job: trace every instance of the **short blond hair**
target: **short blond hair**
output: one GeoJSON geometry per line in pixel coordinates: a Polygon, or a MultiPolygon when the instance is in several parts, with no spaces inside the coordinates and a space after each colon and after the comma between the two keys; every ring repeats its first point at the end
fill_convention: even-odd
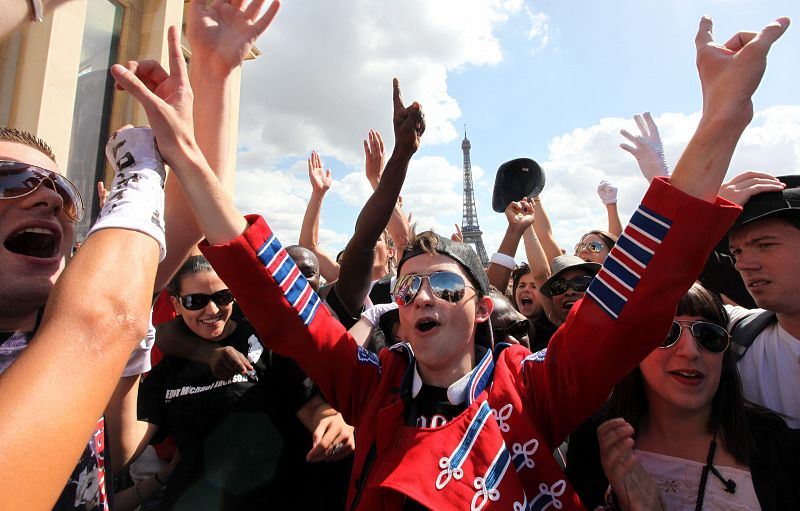
{"type": "Polygon", "coordinates": [[[52,149],[45,141],[26,131],[13,128],[4,127],[0,127],[0,141],[14,142],[23,144],[33,148],[44,154],[55,163],[57,163],[55,155],[52,149]]]}

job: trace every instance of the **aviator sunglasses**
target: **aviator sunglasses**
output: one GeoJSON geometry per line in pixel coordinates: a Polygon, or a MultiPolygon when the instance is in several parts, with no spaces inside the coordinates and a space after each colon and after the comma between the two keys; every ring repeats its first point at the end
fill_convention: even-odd
{"type": "Polygon", "coordinates": [[[409,304],[414,300],[422,286],[423,280],[428,280],[431,289],[434,295],[443,300],[453,303],[460,301],[464,296],[465,292],[465,288],[473,288],[465,283],[464,279],[459,275],[455,273],[447,271],[442,271],[429,274],[414,274],[404,276],[398,279],[395,285],[393,293],[394,301],[399,305],[404,306],[409,304]]]}
{"type": "Polygon", "coordinates": [[[84,210],[83,202],[79,191],[73,183],[65,177],[55,172],[21,162],[0,160],[0,199],[10,199],[22,197],[33,193],[43,182],[57,193],[62,199],[64,212],[73,220],[79,221],[83,218],[84,210]]]}
{"type": "Polygon", "coordinates": [[[729,344],[729,333],[722,327],[713,323],[702,321],[698,321],[687,323],[681,323],[673,320],[670,330],[660,348],[669,348],[675,345],[680,338],[683,328],[689,328],[692,335],[699,346],[707,351],[714,353],[721,353],[725,351],[729,344]]]}
{"type": "Polygon", "coordinates": [[[224,289],[211,294],[196,293],[183,296],[177,296],[177,298],[183,307],[188,310],[198,310],[202,309],[208,305],[209,301],[213,301],[218,306],[223,306],[231,303],[235,299],[228,289],[224,289]]]}
{"type": "Polygon", "coordinates": [[[558,279],[552,282],[549,288],[551,296],[557,296],[566,293],[569,288],[570,288],[577,292],[585,292],[594,277],[590,275],[580,275],[569,280],[563,279],[558,279]]]}
{"type": "Polygon", "coordinates": [[[591,241],[589,242],[582,242],[578,243],[575,247],[575,252],[576,254],[582,250],[586,250],[592,253],[600,253],[605,247],[605,245],[599,241],[591,241]]]}
{"type": "Polygon", "coordinates": [[[530,322],[526,318],[515,322],[504,328],[493,328],[492,330],[494,338],[497,342],[504,340],[508,335],[518,340],[519,340],[528,335],[530,322]]]}

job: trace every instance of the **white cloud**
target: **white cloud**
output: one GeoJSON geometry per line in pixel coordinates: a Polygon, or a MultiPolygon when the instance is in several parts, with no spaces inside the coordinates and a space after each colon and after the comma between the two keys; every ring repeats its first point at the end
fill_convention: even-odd
{"type": "Polygon", "coordinates": [[[494,65],[502,59],[500,44],[492,30],[523,10],[521,0],[472,2],[411,0],[401,3],[360,0],[347,3],[347,15],[341,14],[341,5],[335,2],[288,2],[282,5],[278,18],[257,44],[264,54],[255,61],[245,63],[240,120],[240,145],[252,150],[240,163],[243,167],[272,165],[288,155],[303,156],[314,148],[353,167],[363,159],[360,142],[370,128],[380,129],[391,148],[392,77],[399,77],[404,101],[418,100],[426,109],[428,124],[424,144],[431,145],[451,141],[459,135],[453,123],[462,113],[447,88],[447,73],[466,66],[494,65]]]}
{"type": "MultiPolygon", "coordinates": [[[[633,157],[617,146],[626,140],[619,135],[619,129],[624,128],[635,134],[638,130],[632,119],[605,118],[589,128],[579,128],[552,139],[549,145],[548,161],[541,163],[549,180],[541,198],[552,221],[555,237],[568,251],[586,230],[607,228],[606,211],[596,193],[596,187],[601,179],[606,179],[619,188],[619,211],[624,226],[646,190],[646,182],[640,173],[633,157]]],[[[745,170],[761,170],[775,175],[800,173],[800,106],[776,106],[757,112],[751,125],[744,133],[737,147],[727,177],[729,179],[745,170]]],[[[672,169],[695,130],[700,114],[667,113],[655,118],[663,140],[668,163],[672,169]]]]}
{"type": "MultiPolygon", "coordinates": [[[[606,229],[607,221],[605,209],[596,193],[596,185],[604,178],[619,188],[619,211],[624,226],[646,190],[646,184],[632,156],[618,147],[624,140],[618,132],[622,127],[635,134],[637,129],[632,119],[605,118],[592,125],[552,138],[547,161],[540,162],[548,179],[542,199],[552,223],[557,242],[569,250],[584,232],[591,229],[606,229]]],[[[305,160],[297,160],[285,170],[244,170],[237,173],[236,203],[243,211],[256,212],[266,215],[276,233],[287,243],[296,243],[310,190],[305,173],[305,160]]],[[[413,212],[413,219],[421,230],[432,228],[444,235],[452,233],[454,223],[462,223],[462,168],[439,156],[424,156],[412,159],[402,194],[406,213],[413,212]]],[[[800,105],[783,105],[757,112],[752,124],[742,136],[728,174],[728,179],[745,170],[762,170],[776,175],[800,173],[800,105]]],[[[491,192],[491,176],[478,166],[473,166],[480,223],[487,252],[491,254],[499,245],[507,223],[502,215],[491,213],[489,205],[482,202],[491,192]]],[[[673,167],[695,129],[700,114],[666,113],[655,119],[664,140],[668,163],[673,167]]],[[[331,193],[352,207],[353,219],[372,191],[363,173],[354,172],[334,181],[331,193]]],[[[327,251],[336,252],[346,244],[350,235],[327,228],[323,217],[320,238],[327,251]]],[[[517,257],[524,261],[524,251],[521,247],[517,257]]]]}
{"type": "Polygon", "coordinates": [[[535,41],[535,46],[531,49],[531,53],[535,54],[544,49],[550,43],[549,24],[548,26],[549,16],[544,13],[535,13],[529,10],[528,9],[527,14],[530,20],[531,26],[527,34],[528,40],[535,41]]]}

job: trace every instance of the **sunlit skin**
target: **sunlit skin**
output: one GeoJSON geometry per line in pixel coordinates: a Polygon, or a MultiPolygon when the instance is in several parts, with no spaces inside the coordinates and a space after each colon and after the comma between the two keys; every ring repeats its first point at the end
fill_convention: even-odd
{"type": "MultiPolygon", "coordinates": [[[[556,326],[562,324],[566,319],[575,302],[583,297],[585,293],[576,291],[569,287],[565,293],[558,295],[552,297],[553,305],[553,311],[556,326]]],[[[570,280],[575,277],[582,275],[593,275],[589,272],[580,268],[575,268],[567,270],[561,274],[559,278],[570,280]]]]}
{"type": "Polygon", "coordinates": [[[800,251],[800,230],[793,226],[788,220],[779,218],[769,218],[746,224],[737,228],[729,234],[729,247],[736,260],[736,268],[740,273],[748,291],[760,308],[777,312],[785,324],[793,323],[780,316],[793,316],[798,319],[794,321],[796,327],[800,326],[800,280],[796,277],[800,251]]]}
{"type": "MultiPolygon", "coordinates": [[[[234,321],[229,321],[233,308],[233,303],[219,306],[210,300],[204,308],[199,310],[189,310],[182,306],[177,298],[173,296],[171,300],[176,310],[190,330],[203,339],[210,341],[218,341],[226,337],[235,330],[236,325],[234,321]]],[[[228,288],[214,271],[202,271],[197,273],[186,275],[181,279],[180,296],[198,293],[211,294],[228,288]]]]}
{"type": "Polygon", "coordinates": [[[588,233],[581,238],[580,243],[588,243],[594,241],[601,243],[602,247],[601,251],[596,253],[588,250],[584,247],[576,251],[575,255],[588,262],[595,262],[601,264],[603,263],[609,253],[608,247],[605,241],[599,236],[593,233],[588,233]]]}
{"type": "MultiPolygon", "coordinates": [[[[0,281],[0,307],[4,312],[0,313],[0,329],[11,331],[32,329],[37,309],[45,304],[52,289],[65,264],[65,255],[69,253],[73,243],[75,222],[64,213],[62,199],[45,180],[34,192],[20,198],[0,200],[0,265],[3,269],[3,277],[0,281]],[[5,243],[13,235],[26,228],[37,228],[53,231],[54,251],[49,257],[38,257],[12,252],[6,248],[5,243]]],[[[20,143],[0,141],[0,159],[23,162],[60,173],[55,163],[38,150],[20,143]]]]}
{"type": "Polygon", "coordinates": [[[540,317],[542,310],[542,306],[539,300],[539,296],[536,292],[536,286],[531,273],[527,273],[520,277],[518,285],[514,297],[519,311],[527,318],[532,320],[540,317]]]}
{"type": "MultiPolygon", "coordinates": [[[[692,335],[689,328],[683,328],[679,339],[676,344],[668,348],[657,348],[639,364],[644,380],[645,388],[650,408],[660,410],[676,416],[696,416],[707,417],[711,411],[711,404],[720,382],[724,353],[713,353],[701,348],[692,335]]],[[[676,316],[674,320],[686,325],[694,321],[708,321],[700,316],[676,316]]]]}
{"type": "MultiPolygon", "coordinates": [[[[488,320],[492,309],[492,301],[487,297],[478,300],[473,289],[466,289],[464,297],[458,303],[452,303],[434,296],[426,279],[414,300],[409,304],[399,308],[400,323],[403,333],[412,346],[416,358],[418,371],[424,383],[446,388],[472,369],[475,363],[474,343],[476,325],[488,320]]],[[[459,264],[449,257],[442,255],[421,254],[407,260],[402,267],[401,277],[410,274],[427,274],[438,271],[449,271],[461,275],[468,284],[470,280],[459,264]]]]}

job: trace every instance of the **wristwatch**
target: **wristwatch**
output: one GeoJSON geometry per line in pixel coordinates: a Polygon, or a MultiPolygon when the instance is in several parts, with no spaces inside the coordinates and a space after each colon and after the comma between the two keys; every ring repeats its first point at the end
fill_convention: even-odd
{"type": "Polygon", "coordinates": [[[42,0],[29,0],[32,5],[33,9],[33,17],[34,21],[39,22],[43,22],[43,7],[42,0]]]}

